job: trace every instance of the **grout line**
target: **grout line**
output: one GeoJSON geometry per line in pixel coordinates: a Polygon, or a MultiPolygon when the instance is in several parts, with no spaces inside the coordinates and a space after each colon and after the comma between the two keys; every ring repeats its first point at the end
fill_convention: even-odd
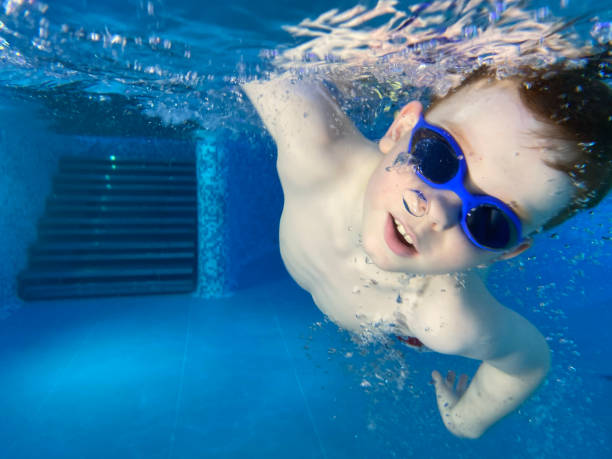
{"type": "Polygon", "coordinates": [[[274,315],[274,319],[276,324],[277,330],[283,342],[284,347],[292,366],[294,375],[301,394],[306,408],[307,413],[317,440],[320,451],[323,458],[327,458],[327,456],[324,448],[317,428],[307,399],[302,385],[295,366],[294,361],[289,349],[285,338],[276,315],[274,315]]]}
{"type": "Polygon", "coordinates": [[[171,459],[173,455],[178,423],[179,412],[182,401],[182,397],[184,381],[184,376],[186,364],[191,331],[191,312],[192,304],[191,300],[188,304],[188,320],[181,368],[177,398],[175,408],[175,413],[173,426],[171,435],[170,436],[170,446],[168,454],[168,458],[171,459]]]}

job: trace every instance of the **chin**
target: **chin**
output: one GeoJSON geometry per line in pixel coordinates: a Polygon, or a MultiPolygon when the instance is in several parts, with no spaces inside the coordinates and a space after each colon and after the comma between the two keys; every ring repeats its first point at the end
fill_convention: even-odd
{"type": "Polygon", "coordinates": [[[379,268],[385,271],[419,275],[439,275],[466,271],[483,263],[470,263],[474,260],[459,260],[447,259],[443,260],[427,259],[424,254],[419,254],[419,257],[406,258],[395,255],[388,249],[381,244],[378,244],[374,241],[364,239],[363,247],[366,254],[371,261],[379,268]]]}
{"type": "Polygon", "coordinates": [[[380,242],[373,237],[368,237],[364,234],[362,242],[364,251],[367,257],[378,267],[384,270],[388,271],[392,271],[393,264],[391,259],[384,249],[385,249],[380,242]]]}
{"type": "Polygon", "coordinates": [[[390,272],[412,273],[417,271],[406,265],[408,264],[403,260],[399,259],[391,253],[382,245],[374,243],[369,243],[364,239],[363,248],[366,255],[373,264],[382,270],[390,272]]]}
{"type": "Polygon", "coordinates": [[[392,272],[407,272],[407,270],[399,266],[395,263],[388,257],[379,257],[369,256],[373,263],[379,268],[385,271],[392,272]]]}

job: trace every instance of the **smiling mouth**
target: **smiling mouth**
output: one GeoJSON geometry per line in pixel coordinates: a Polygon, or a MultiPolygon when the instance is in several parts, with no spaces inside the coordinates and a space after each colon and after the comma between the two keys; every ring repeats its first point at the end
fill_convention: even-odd
{"type": "Polygon", "coordinates": [[[385,240],[391,251],[400,256],[407,257],[411,257],[418,254],[412,238],[405,229],[402,224],[398,221],[390,214],[389,214],[384,232],[385,240]]]}

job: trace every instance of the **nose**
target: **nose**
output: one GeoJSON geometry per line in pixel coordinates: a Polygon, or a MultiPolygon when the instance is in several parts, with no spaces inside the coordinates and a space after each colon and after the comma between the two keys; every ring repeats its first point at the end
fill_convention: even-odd
{"type": "Polygon", "coordinates": [[[433,190],[429,193],[429,210],[427,215],[433,230],[438,231],[443,231],[461,223],[461,211],[462,203],[458,196],[449,191],[443,190],[433,190]]]}
{"type": "Polygon", "coordinates": [[[423,192],[418,189],[411,188],[404,191],[402,195],[403,204],[405,209],[412,215],[416,217],[421,217],[425,215],[429,212],[429,202],[426,196],[423,192]]]}

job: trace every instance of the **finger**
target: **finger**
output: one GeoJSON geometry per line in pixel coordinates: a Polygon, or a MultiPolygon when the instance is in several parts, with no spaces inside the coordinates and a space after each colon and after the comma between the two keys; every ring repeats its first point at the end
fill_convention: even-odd
{"type": "Polygon", "coordinates": [[[459,378],[457,385],[457,394],[460,396],[464,393],[467,387],[468,383],[468,377],[466,374],[462,374],[459,378]]]}
{"type": "Polygon", "coordinates": [[[437,393],[439,394],[443,393],[445,394],[450,391],[449,390],[448,385],[445,378],[443,378],[441,374],[437,371],[434,370],[432,373],[432,377],[435,388],[437,393]]]}
{"type": "Polygon", "coordinates": [[[439,372],[433,370],[432,374],[432,378],[434,382],[436,397],[437,404],[441,414],[447,413],[453,407],[456,402],[457,398],[453,392],[452,388],[448,386],[445,379],[443,379],[439,372]]]}
{"type": "Polygon", "coordinates": [[[452,388],[454,384],[456,375],[454,371],[450,370],[449,370],[446,377],[446,384],[450,387],[452,388]]]}
{"type": "Polygon", "coordinates": [[[437,396],[439,403],[442,399],[446,400],[449,390],[444,380],[439,372],[434,370],[432,373],[432,377],[437,396]]]}

